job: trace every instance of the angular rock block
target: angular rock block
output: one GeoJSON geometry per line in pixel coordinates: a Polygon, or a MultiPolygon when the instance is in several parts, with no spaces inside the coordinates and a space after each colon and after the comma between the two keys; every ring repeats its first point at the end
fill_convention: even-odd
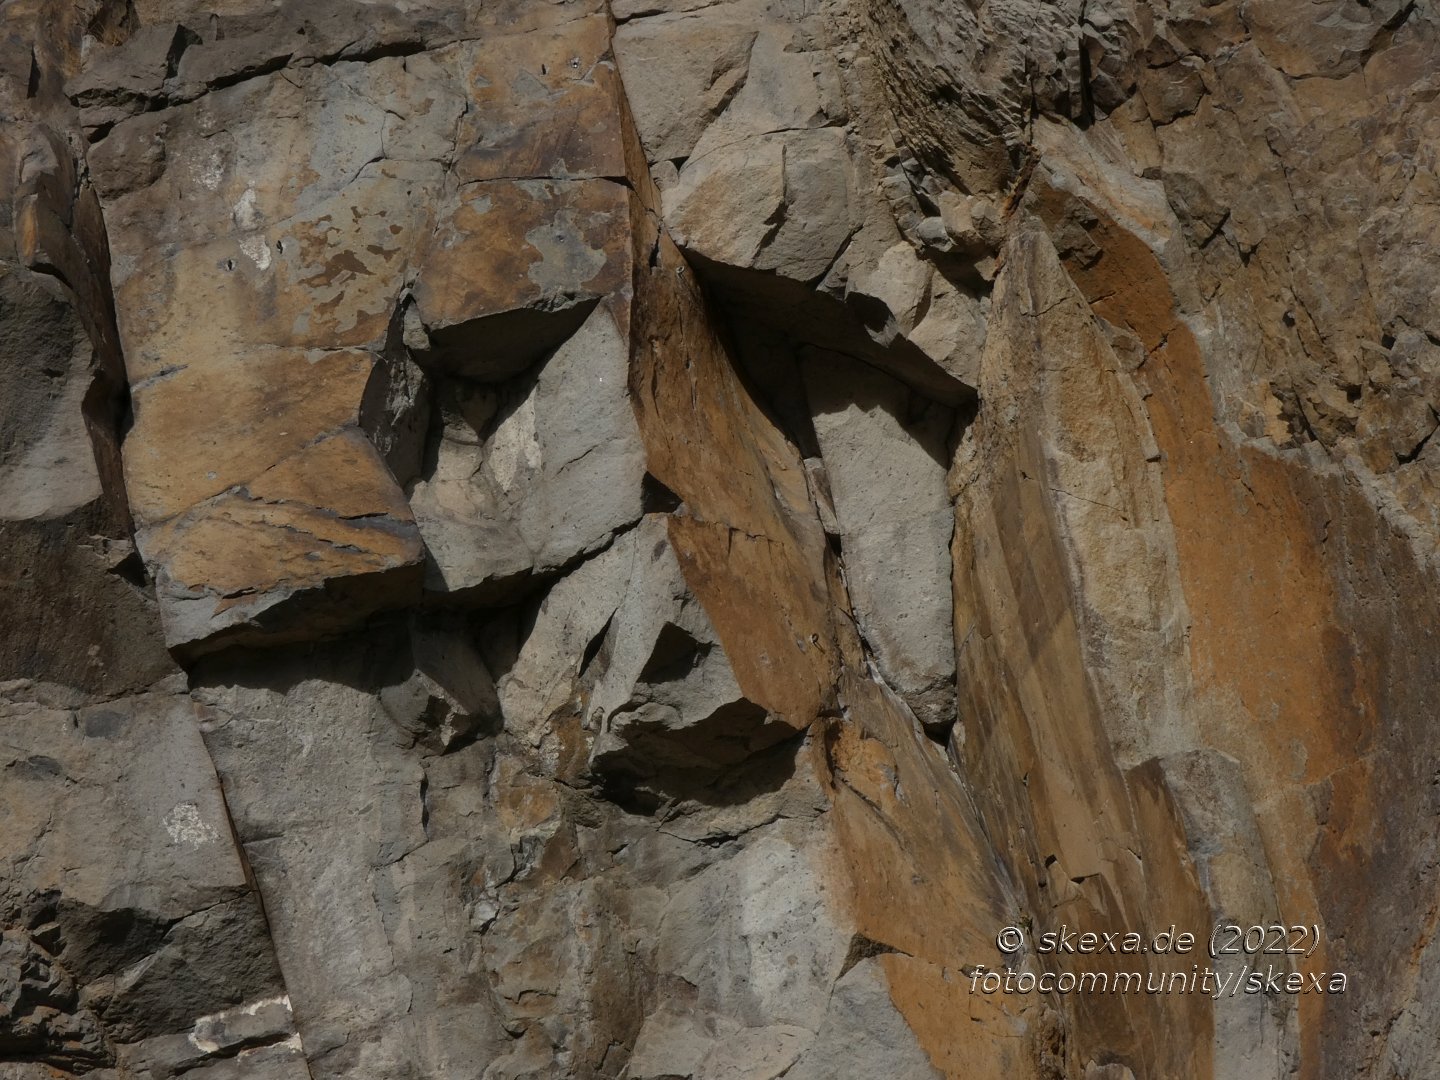
{"type": "MultiPolygon", "coordinates": [[[[0,692],[0,767],[7,779],[0,793],[0,816],[6,823],[0,854],[0,1050],[76,1074],[153,1058],[157,1077],[181,1071],[157,1066],[175,1054],[167,1039],[226,1009],[284,996],[262,908],[234,842],[221,788],[198,731],[194,706],[181,694],[156,693],[67,710],[46,702],[44,690],[8,683],[0,692]]],[[[185,1046],[187,1068],[228,1056],[220,1046],[185,1046]]],[[[272,1042],[295,1037],[287,1009],[272,1042]]]]}
{"type": "Polygon", "coordinates": [[[955,520],[945,480],[954,418],[952,411],[919,398],[899,382],[869,366],[840,355],[810,351],[803,360],[803,372],[847,567],[847,582],[861,632],[873,650],[882,676],[901,694],[927,729],[943,733],[955,719],[955,651],[949,548],[955,520]]]}
{"type": "MultiPolygon", "coordinates": [[[[445,258],[477,259],[493,244],[534,255],[526,278],[535,284],[533,306],[520,308],[519,337],[484,316],[494,305],[479,295],[485,282],[441,260],[441,279],[472,282],[467,300],[450,306],[469,313],[470,345],[446,345],[439,367],[438,438],[430,464],[413,486],[410,501],[428,550],[426,590],[451,597],[490,602],[512,598],[535,578],[550,576],[601,547],[640,516],[645,459],[628,393],[627,292],[629,275],[629,195],[620,185],[589,180],[581,198],[599,197],[589,210],[575,210],[567,197],[552,203],[542,196],[555,185],[536,181],[530,193],[542,212],[528,234],[537,247],[475,227],[466,254],[455,252],[445,258]],[[601,232],[591,245],[570,230],[577,217],[601,232]],[[494,388],[476,382],[481,375],[489,382],[508,375],[517,376],[494,388]]],[[[442,324],[446,301],[429,305],[430,294],[416,290],[422,315],[442,324]]],[[[521,278],[513,272],[496,279],[507,283],[521,278]]],[[[502,229],[516,222],[501,215],[502,229]]]]}
{"type": "Polygon", "coordinates": [[[167,644],[185,656],[235,643],[273,643],[337,633],[376,611],[417,601],[424,589],[486,603],[595,549],[638,516],[642,463],[625,393],[633,196],[624,184],[627,136],[604,18],[579,18],[555,33],[465,38],[454,23],[385,11],[361,28],[329,10],[311,15],[292,4],[264,31],[244,22],[147,30],[107,55],[70,88],[93,130],[95,171],[115,234],[113,275],[135,416],[123,450],[141,554],[155,579],[167,644]],[[497,384],[491,427],[471,430],[474,412],[450,406],[476,396],[476,382],[497,384]],[[535,66],[546,71],[532,94],[515,92],[535,66]],[[279,72],[299,55],[323,61],[279,72]],[[407,59],[382,53],[413,48],[421,54],[407,59]],[[475,527],[494,542],[468,543],[475,527]],[[301,45],[288,51],[281,26],[301,45]]]}

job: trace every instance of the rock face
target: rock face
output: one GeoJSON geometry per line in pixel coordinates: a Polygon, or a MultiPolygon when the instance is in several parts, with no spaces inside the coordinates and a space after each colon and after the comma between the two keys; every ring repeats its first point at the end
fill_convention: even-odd
{"type": "Polygon", "coordinates": [[[1440,751],[1436,750],[1440,304],[1433,273],[1440,22],[1426,3],[1238,0],[976,0],[360,2],[356,0],[13,0],[0,12],[0,760],[0,1077],[231,1080],[715,1080],[1429,1077],[1440,1059],[1440,751]],[[1047,952],[1043,934],[1164,934],[1196,936],[1185,953],[1047,952]],[[1299,952],[1210,957],[1214,926],[1306,929],[1299,952]]]}

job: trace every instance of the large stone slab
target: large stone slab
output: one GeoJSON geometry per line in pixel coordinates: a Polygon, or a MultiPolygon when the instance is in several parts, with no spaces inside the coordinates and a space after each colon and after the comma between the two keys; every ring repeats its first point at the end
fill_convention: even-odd
{"type": "Polygon", "coordinates": [[[803,372],[844,553],[849,591],[863,635],[874,650],[880,671],[930,730],[944,731],[955,718],[955,651],[949,546],[955,523],[946,482],[954,417],[952,411],[917,398],[902,384],[871,367],[843,356],[815,351],[805,356],[803,372]]]}
{"type": "MultiPolygon", "coordinates": [[[[194,708],[183,693],[157,693],[71,709],[57,706],[42,689],[12,682],[0,689],[0,766],[7,779],[1,794],[0,985],[6,988],[0,1019],[5,1055],[23,1055],[75,1074],[137,1058],[174,1059],[169,1036],[196,1028],[205,1016],[284,995],[262,908],[234,842],[220,785],[199,736],[194,708]]],[[[181,1057],[192,1067],[226,1055],[219,1045],[191,1044],[181,1057]]],[[[294,1037],[287,1007],[269,1042],[294,1037]]]]}
{"type": "MultiPolygon", "coordinates": [[[[335,632],[377,610],[417,600],[423,583],[455,595],[496,580],[548,573],[599,545],[638,514],[640,464],[623,391],[632,208],[624,177],[628,138],[603,19],[589,16],[544,33],[463,37],[451,20],[404,16],[387,7],[362,27],[340,7],[309,13],[289,7],[268,28],[237,18],[199,27],[151,28],[105,54],[70,88],[97,140],[91,151],[114,237],[114,282],[135,418],[125,444],[126,487],[133,493],[140,551],[155,577],[169,646],[186,653],[244,641],[280,641],[335,632]],[[452,529],[471,527],[484,484],[439,495],[457,463],[445,405],[435,411],[438,455],[413,496],[427,523],[418,528],[404,489],[421,470],[431,390],[426,375],[498,381],[519,377],[578,331],[582,336],[517,398],[494,455],[501,494],[526,484],[525,505],[485,527],[517,530],[521,551],[505,551],[490,570],[452,529]],[[550,434],[552,412],[584,407],[592,442],[550,434]],[[525,427],[538,402],[547,434],[534,477],[525,427]],[[613,297],[610,337],[582,325],[603,297],[613,297]],[[577,375],[602,392],[581,395],[577,375]]],[[[446,384],[444,401],[469,391],[446,384]]]]}

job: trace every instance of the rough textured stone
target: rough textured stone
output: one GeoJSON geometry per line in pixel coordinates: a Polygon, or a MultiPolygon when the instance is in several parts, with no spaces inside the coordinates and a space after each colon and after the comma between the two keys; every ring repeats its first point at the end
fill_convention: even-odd
{"type": "Polygon", "coordinates": [[[439,369],[478,381],[497,381],[518,374],[573,333],[596,300],[618,290],[628,279],[629,195],[622,186],[605,180],[567,181],[540,179],[496,181],[465,186],[456,208],[439,223],[414,290],[418,317],[429,332],[439,369]]]}
{"type": "Polygon", "coordinates": [[[0,20],[0,98],[7,120],[0,144],[0,398],[0,616],[9,630],[0,643],[0,676],[60,683],[112,695],[141,689],[174,670],[154,634],[154,606],[136,576],[119,452],[124,376],[110,291],[107,235],[94,190],[75,154],[77,123],[62,90],[64,79],[78,70],[85,41],[116,42],[133,22],[121,5],[86,3],[55,10],[44,4],[11,5],[0,20]]]}
{"type": "MultiPolygon", "coordinates": [[[[220,785],[197,732],[193,707],[183,693],[152,694],[75,708],[56,707],[38,687],[8,682],[3,710],[6,782],[0,811],[6,824],[0,920],[4,925],[0,986],[6,988],[0,1034],[4,1053],[81,1071],[155,1053],[155,1041],[198,1022],[199,1017],[256,999],[284,995],[264,915],[233,841],[220,785]]],[[[191,1045],[186,1056],[195,1065],[234,1053],[218,1046],[191,1045]]],[[[288,1016],[273,1040],[292,1037],[288,1016]]]]}
{"type": "Polygon", "coordinates": [[[453,1],[15,0],[0,6],[0,924],[0,1077],[153,1080],[1029,1078],[1428,1077],[1437,1051],[1435,623],[1440,352],[1433,262],[1439,25],[1427,4],[1192,0],[453,1]],[[1348,976],[1345,994],[980,993],[981,974],[1242,973],[1255,959],[1041,953],[1038,932],[1207,931],[1217,922],[1318,924],[1322,944],[1282,968],[1348,976]],[[1003,926],[1026,931],[1019,953],[998,950],[1003,926]]]}
{"type": "Polygon", "coordinates": [[[727,5],[716,17],[679,13],[627,22],[616,30],[614,46],[626,94],[649,160],[682,164],[706,130],[726,108],[748,78],[750,57],[758,35],[754,24],[757,13],[750,5],[727,5]]]}
{"type": "Polygon", "coordinates": [[[0,359],[4,372],[4,445],[0,447],[0,503],[7,518],[24,520],[57,517],[100,498],[101,486],[83,410],[89,379],[90,343],[63,286],[52,278],[15,267],[0,278],[0,359]]]}
{"type": "Polygon", "coordinates": [[[837,354],[814,353],[804,359],[804,377],[844,553],[848,588],[862,632],[886,681],[903,695],[926,728],[944,731],[954,719],[954,641],[948,551],[955,520],[945,481],[953,417],[950,410],[912,397],[906,387],[873,369],[837,354]]]}
{"type": "Polygon", "coordinates": [[[783,1075],[813,1078],[843,1075],[868,1075],[876,1071],[888,1076],[928,1080],[940,1075],[918,1046],[890,998],[886,979],[876,959],[866,959],[854,966],[837,981],[815,1046],[783,1075]]]}
{"type": "Polygon", "coordinates": [[[703,258],[726,265],[772,272],[810,284],[824,276],[857,226],[851,211],[849,163],[841,134],[827,128],[725,142],[696,153],[674,185],[665,190],[665,215],[680,245],[703,258]]]}
{"type": "Polygon", "coordinates": [[[438,593],[492,597],[510,594],[533,575],[550,575],[608,542],[615,532],[639,518],[644,461],[634,417],[626,395],[627,350],[611,306],[593,306],[587,319],[535,372],[492,392],[466,379],[444,384],[439,401],[439,437],[432,459],[412,488],[410,503],[429,552],[426,587],[438,593]]]}

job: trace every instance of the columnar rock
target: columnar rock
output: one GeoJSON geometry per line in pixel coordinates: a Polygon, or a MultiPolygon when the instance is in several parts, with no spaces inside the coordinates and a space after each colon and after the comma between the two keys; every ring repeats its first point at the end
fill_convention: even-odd
{"type": "Polygon", "coordinates": [[[953,411],[916,397],[901,384],[875,369],[840,355],[816,352],[803,359],[803,373],[821,453],[824,483],[833,501],[836,527],[843,546],[848,584],[864,636],[874,649],[880,672],[908,701],[925,727],[944,731],[955,718],[954,643],[948,548],[955,521],[946,485],[953,411]]]}
{"type": "Polygon", "coordinates": [[[13,0],[0,15],[0,777],[0,1074],[8,1078],[746,1078],[1428,1076],[1437,1054],[1435,651],[1439,340],[1433,280],[1437,19],[1426,4],[979,0],[363,2],[356,0],[13,0]],[[1208,932],[1216,923],[1316,925],[1317,948],[1275,960],[1277,973],[1342,993],[988,992],[985,976],[1243,975],[1257,958],[1042,952],[1040,933],[1208,932]]]}

